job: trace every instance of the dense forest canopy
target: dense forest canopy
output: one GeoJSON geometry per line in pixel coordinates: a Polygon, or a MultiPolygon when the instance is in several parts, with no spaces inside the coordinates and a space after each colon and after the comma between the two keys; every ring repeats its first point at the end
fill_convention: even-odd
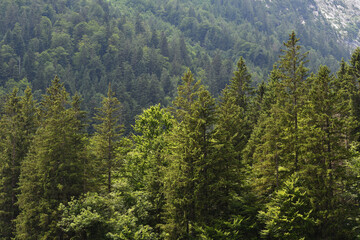
{"type": "Polygon", "coordinates": [[[359,139],[360,125],[360,47],[347,56],[347,50],[335,42],[322,24],[312,23],[304,8],[304,1],[284,1],[275,13],[271,8],[278,5],[277,1],[265,8],[260,1],[171,1],[149,0],[126,1],[83,0],[79,1],[3,0],[1,4],[0,47],[0,239],[262,239],[360,239],[359,183],[360,171],[359,139]],[[298,16],[308,20],[309,25],[296,24],[298,16]],[[298,28],[298,36],[288,28],[298,28]]]}
{"type": "Polygon", "coordinates": [[[323,63],[335,72],[341,58],[349,59],[349,51],[339,42],[329,26],[314,20],[311,12],[307,12],[307,1],[275,1],[269,6],[260,1],[243,0],[239,1],[182,1],[118,0],[114,1],[98,0],[68,1],[21,0],[17,1],[3,0],[0,4],[0,18],[2,22],[0,29],[0,95],[8,94],[15,85],[23,91],[29,84],[33,88],[35,97],[38,101],[56,74],[64,82],[66,89],[72,94],[79,92],[84,99],[82,107],[93,117],[93,109],[100,106],[102,96],[106,95],[107,84],[111,81],[116,97],[123,103],[124,121],[127,133],[134,122],[134,118],[142,109],[158,103],[167,106],[173,98],[178,84],[183,73],[188,68],[209,87],[210,92],[217,96],[225,86],[233,71],[240,56],[244,57],[252,73],[254,85],[266,80],[272,66],[277,60],[282,44],[291,30],[295,29],[302,40],[305,51],[309,51],[310,68],[314,71],[323,63]],[[303,19],[307,24],[302,24],[303,19]]]}

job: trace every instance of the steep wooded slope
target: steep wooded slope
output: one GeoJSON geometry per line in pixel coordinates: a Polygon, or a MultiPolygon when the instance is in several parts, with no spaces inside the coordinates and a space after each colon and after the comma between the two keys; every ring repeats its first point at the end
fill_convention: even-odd
{"type": "Polygon", "coordinates": [[[243,56],[252,72],[255,82],[266,80],[268,74],[279,53],[282,43],[292,30],[296,31],[304,46],[304,50],[309,51],[310,68],[315,69],[323,63],[336,70],[339,59],[349,57],[348,47],[341,42],[338,34],[324,18],[321,22],[310,6],[316,6],[316,1],[253,1],[249,0],[235,1],[209,0],[203,1],[187,0],[181,1],[165,0],[94,0],[72,1],[66,0],[52,1],[38,0],[34,1],[24,0],[15,1],[3,0],[0,4],[0,61],[0,96],[9,91],[12,87],[17,86],[21,89],[30,84],[35,91],[35,97],[39,98],[56,74],[65,82],[66,87],[73,95],[77,90],[84,98],[84,107],[93,115],[93,109],[98,106],[109,82],[113,82],[113,88],[123,105],[124,121],[128,130],[133,122],[133,116],[140,113],[141,109],[156,103],[168,104],[171,100],[181,75],[188,67],[208,86],[210,91],[216,95],[226,86],[239,56],[243,56]]]}

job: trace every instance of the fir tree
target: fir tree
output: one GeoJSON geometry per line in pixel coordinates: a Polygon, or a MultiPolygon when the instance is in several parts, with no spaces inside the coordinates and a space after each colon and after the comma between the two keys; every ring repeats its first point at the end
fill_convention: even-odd
{"type": "Polygon", "coordinates": [[[284,45],[286,48],[277,65],[275,65],[271,75],[271,79],[272,88],[268,93],[274,97],[268,103],[266,99],[264,103],[269,105],[264,108],[262,118],[259,122],[257,129],[250,142],[255,145],[249,146],[252,150],[252,156],[250,161],[254,163],[253,170],[256,188],[263,189],[258,193],[267,195],[279,187],[284,180],[294,172],[299,170],[300,141],[299,122],[299,111],[303,104],[303,97],[306,93],[305,81],[308,70],[304,67],[304,61],[307,54],[300,53],[300,46],[294,32],[289,36],[289,40],[284,45]]]}
{"type": "Polygon", "coordinates": [[[298,122],[298,112],[302,105],[302,96],[306,94],[304,84],[308,71],[304,66],[307,53],[300,53],[301,48],[298,44],[299,39],[298,39],[293,31],[289,38],[288,42],[284,43],[286,50],[283,50],[284,54],[280,58],[279,63],[280,81],[278,101],[279,107],[286,113],[282,115],[283,120],[285,141],[287,142],[287,148],[286,152],[290,154],[285,157],[294,164],[293,169],[298,170],[299,154],[299,150],[298,143],[299,139],[298,122]]]}
{"type": "MultiPolygon", "coordinates": [[[[217,144],[217,151],[218,155],[213,157],[218,158],[218,173],[225,182],[221,183],[221,181],[216,183],[219,189],[214,190],[219,193],[219,202],[221,198],[230,198],[230,191],[238,193],[244,180],[246,170],[245,169],[245,164],[242,158],[242,152],[247,143],[251,130],[250,122],[248,117],[250,108],[251,101],[250,98],[252,90],[250,87],[251,83],[251,76],[248,72],[243,58],[240,58],[237,69],[234,73],[234,77],[232,78],[230,83],[223,92],[217,112],[216,125],[214,137],[217,144]],[[220,189],[224,189],[227,193],[221,191],[220,189]]],[[[227,205],[231,202],[227,199],[223,204],[227,205]]]]}
{"type": "Polygon", "coordinates": [[[340,79],[330,75],[330,71],[327,67],[322,66],[317,74],[308,79],[311,87],[306,103],[301,114],[302,146],[301,174],[307,189],[314,205],[314,215],[318,223],[318,229],[315,233],[314,238],[322,238],[320,239],[333,238],[352,239],[351,228],[352,223],[349,220],[354,212],[347,201],[352,198],[349,193],[344,191],[348,186],[351,174],[347,168],[351,154],[349,146],[349,135],[354,125],[353,119],[351,115],[351,101],[348,95],[346,88],[340,79]]]}
{"type": "Polygon", "coordinates": [[[37,239],[62,238],[62,233],[57,226],[57,222],[59,219],[58,207],[60,203],[65,203],[71,200],[71,198],[81,195],[84,183],[82,175],[83,171],[82,160],[84,146],[84,142],[81,134],[83,126],[80,121],[77,110],[69,108],[70,102],[68,98],[68,94],[59,80],[56,76],[51,85],[47,90],[47,94],[43,96],[40,107],[40,119],[39,126],[30,147],[29,153],[21,165],[20,186],[19,185],[20,192],[18,202],[20,213],[16,220],[16,239],[37,239]]]}
{"type": "Polygon", "coordinates": [[[18,205],[16,205],[18,192],[20,171],[20,166],[28,151],[31,139],[35,131],[35,103],[32,98],[31,88],[27,88],[25,91],[24,96],[20,97],[18,95],[18,89],[14,89],[12,93],[8,97],[4,107],[4,113],[1,117],[0,124],[0,136],[1,140],[0,145],[0,200],[0,239],[10,239],[15,231],[14,221],[19,213],[18,205]]]}
{"type": "MultiPolygon", "coordinates": [[[[213,210],[212,215],[216,220],[210,225],[206,226],[207,232],[216,225],[221,225],[232,220],[236,214],[236,219],[243,219],[243,227],[236,237],[238,238],[247,236],[249,239],[254,232],[252,227],[256,220],[248,215],[254,216],[256,214],[250,210],[252,203],[248,202],[251,197],[249,193],[249,186],[246,182],[248,170],[247,166],[242,156],[242,152],[248,141],[252,128],[252,123],[249,116],[252,114],[251,97],[252,93],[251,84],[251,76],[248,72],[243,58],[240,58],[237,69],[229,85],[224,89],[218,106],[216,112],[216,121],[213,138],[215,151],[212,157],[212,170],[215,174],[213,182],[209,182],[209,187],[215,193],[213,197],[217,200],[212,202],[213,210]]],[[[219,229],[219,226],[214,227],[219,229]]]]}
{"type": "Polygon", "coordinates": [[[276,239],[313,239],[312,237],[314,233],[316,222],[312,212],[312,207],[311,200],[307,191],[302,185],[302,182],[296,174],[286,180],[283,187],[275,192],[274,196],[269,203],[266,204],[265,211],[260,211],[259,218],[265,222],[265,228],[261,233],[265,238],[276,239]]]}
{"type": "MultiPolygon", "coordinates": [[[[286,173],[285,163],[281,155],[281,125],[280,117],[281,111],[275,107],[277,103],[277,99],[280,77],[280,72],[276,65],[270,74],[270,78],[264,98],[261,104],[261,110],[259,115],[259,119],[244,151],[244,156],[245,160],[251,167],[251,179],[255,194],[261,198],[267,196],[278,188],[280,184],[284,180],[286,173]]],[[[262,199],[263,201],[267,199],[262,199]]]]}
{"type": "Polygon", "coordinates": [[[119,146],[120,142],[120,138],[122,134],[123,127],[120,123],[121,118],[120,111],[121,107],[120,103],[113,93],[111,87],[110,83],[108,89],[107,97],[103,97],[102,105],[97,111],[95,118],[99,123],[95,127],[96,131],[95,135],[93,139],[94,145],[95,155],[98,160],[100,165],[102,166],[100,172],[102,175],[106,176],[106,184],[107,192],[110,193],[112,189],[112,174],[116,165],[116,150],[119,146]]]}
{"type": "Polygon", "coordinates": [[[166,177],[165,193],[166,195],[166,221],[165,230],[167,239],[186,239],[196,236],[195,225],[199,224],[203,224],[210,220],[212,209],[212,203],[216,200],[211,196],[212,192],[208,186],[212,185],[215,178],[215,172],[213,172],[211,158],[213,150],[211,139],[214,120],[214,100],[199,82],[195,81],[191,72],[189,71],[183,76],[183,84],[178,87],[178,96],[174,102],[174,111],[175,117],[178,121],[170,135],[170,147],[171,151],[168,156],[170,164],[166,177]]]}

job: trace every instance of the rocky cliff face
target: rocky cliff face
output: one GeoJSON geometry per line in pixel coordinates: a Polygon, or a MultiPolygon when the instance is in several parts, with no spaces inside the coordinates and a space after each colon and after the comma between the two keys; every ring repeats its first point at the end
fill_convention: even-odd
{"type": "Polygon", "coordinates": [[[308,31],[310,34],[311,30],[327,33],[326,34],[325,38],[330,38],[351,51],[360,46],[360,0],[253,0],[262,3],[264,8],[268,9],[268,14],[271,16],[275,16],[280,21],[288,21],[296,31],[299,29],[299,23],[303,25],[308,31]]]}
{"type": "Polygon", "coordinates": [[[339,37],[339,41],[341,41],[348,45],[352,48],[359,47],[360,45],[360,0],[314,0],[315,6],[312,5],[313,13],[317,18],[322,18],[330,24],[334,30],[338,33],[339,37]]]}

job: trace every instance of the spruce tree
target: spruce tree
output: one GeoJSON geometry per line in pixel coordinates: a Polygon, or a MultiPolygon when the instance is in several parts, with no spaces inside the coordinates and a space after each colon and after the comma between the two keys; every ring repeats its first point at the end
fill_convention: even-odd
{"type": "MultiPolygon", "coordinates": [[[[352,105],[354,117],[356,118],[357,122],[360,122],[360,89],[359,85],[360,77],[360,48],[357,48],[353,53],[350,60],[350,65],[349,65],[344,62],[341,64],[341,68],[338,75],[339,79],[343,79],[344,83],[346,81],[349,83],[353,83],[354,88],[352,94],[352,100],[353,104],[352,105]]],[[[360,125],[358,124],[355,128],[352,133],[352,138],[357,139],[355,140],[359,141],[360,129],[360,125]]]]}
{"type": "MultiPolygon", "coordinates": [[[[243,58],[240,58],[237,65],[237,69],[234,73],[234,77],[231,79],[230,83],[223,91],[217,111],[216,125],[214,137],[217,144],[217,151],[219,159],[219,173],[223,176],[220,178],[228,181],[224,186],[218,188],[228,191],[235,190],[234,186],[240,187],[245,176],[245,164],[242,158],[242,152],[247,143],[252,129],[250,119],[251,97],[252,93],[251,84],[251,75],[249,74],[243,58]]],[[[225,193],[220,194],[220,190],[219,194],[223,197],[229,197],[229,191],[226,195],[225,193]]]]}
{"type": "Polygon", "coordinates": [[[302,131],[302,166],[300,172],[313,203],[313,213],[318,223],[318,228],[315,232],[314,238],[326,239],[331,238],[353,239],[351,228],[352,224],[350,220],[356,212],[350,207],[349,200],[352,198],[350,193],[345,191],[351,183],[350,179],[351,173],[348,167],[348,162],[351,157],[351,152],[349,146],[349,135],[354,125],[353,118],[351,114],[351,100],[349,96],[348,88],[340,78],[335,78],[327,67],[322,66],[319,70],[318,74],[309,78],[310,91],[307,97],[306,103],[301,114],[300,126],[302,131]]]}
{"type": "Polygon", "coordinates": [[[214,100],[199,82],[194,80],[192,73],[188,70],[182,79],[184,83],[178,87],[178,96],[173,103],[175,117],[177,121],[169,137],[171,151],[168,156],[170,163],[165,182],[166,205],[166,225],[164,226],[167,239],[188,239],[196,236],[195,226],[205,224],[211,219],[212,205],[216,200],[212,196],[213,193],[209,187],[213,182],[216,177],[216,172],[213,172],[211,157],[213,153],[212,132],[214,121],[214,111],[215,105],[214,100]]]}
{"type": "Polygon", "coordinates": [[[229,93],[231,95],[232,95],[235,99],[237,105],[244,109],[244,111],[248,110],[250,106],[250,98],[253,92],[252,90],[251,83],[251,76],[249,72],[248,71],[247,67],[243,58],[241,57],[238,62],[237,64],[237,68],[232,79],[231,79],[229,87],[228,85],[229,93]]]}
{"type": "Polygon", "coordinates": [[[121,117],[121,106],[119,102],[111,88],[111,84],[109,84],[107,96],[103,98],[101,107],[97,108],[97,112],[95,118],[99,123],[95,126],[96,132],[92,140],[93,142],[95,155],[101,166],[100,174],[106,178],[105,183],[106,188],[108,193],[110,193],[112,189],[112,182],[113,184],[112,176],[114,169],[117,165],[116,160],[116,151],[119,146],[120,142],[120,138],[122,134],[123,127],[120,123],[121,117]]]}
{"type": "Polygon", "coordinates": [[[296,36],[294,32],[289,36],[289,40],[285,43],[286,50],[283,50],[284,54],[280,58],[279,62],[280,82],[280,86],[278,100],[279,107],[285,112],[282,117],[283,118],[285,142],[287,142],[286,146],[288,155],[286,157],[288,160],[293,162],[293,169],[298,170],[299,166],[299,148],[298,144],[299,140],[298,119],[298,112],[302,105],[302,96],[306,94],[305,90],[306,90],[304,83],[307,76],[307,68],[303,67],[306,62],[307,53],[300,53],[301,48],[298,44],[299,39],[296,36]]]}
{"type": "Polygon", "coordinates": [[[304,66],[305,60],[307,54],[301,53],[298,44],[299,39],[296,37],[294,31],[289,36],[289,40],[283,45],[287,48],[283,52],[277,65],[275,65],[271,75],[271,79],[272,89],[268,92],[274,98],[269,101],[265,99],[264,104],[264,110],[256,130],[249,142],[253,145],[248,147],[251,152],[249,161],[253,163],[253,171],[255,178],[255,187],[260,190],[259,194],[265,196],[271,193],[280,186],[283,181],[294,172],[299,170],[300,149],[299,110],[303,105],[303,98],[306,93],[306,89],[305,82],[307,74],[307,70],[304,66]]]}
{"type": "Polygon", "coordinates": [[[261,233],[262,236],[267,239],[313,239],[316,221],[315,220],[312,208],[311,200],[306,188],[303,187],[303,182],[299,179],[298,174],[294,174],[287,180],[285,182],[283,187],[275,192],[273,197],[270,202],[266,204],[264,211],[260,211],[258,218],[265,222],[265,228],[261,233]]]}
{"type": "Polygon", "coordinates": [[[57,226],[59,215],[58,207],[60,203],[65,203],[78,196],[83,192],[83,174],[82,158],[84,154],[84,143],[82,135],[83,124],[80,124],[81,120],[78,116],[78,112],[70,107],[70,103],[68,94],[57,76],[56,76],[51,85],[48,89],[41,102],[39,114],[39,127],[36,132],[28,154],[22,164],[20,177],[18,203],[20,213],[16,220],[16,239],[61,239],[63,235],[61,231],[57,226]]]}
{"type": "Polygon", "coordinates": [[[351,72],[359,81],[360,75],[360,47],[358,47],[353,53],[350,60],[351,68],[351,72]]]}
{"type": "Polygon", "coordinates": [[[264,198],[279,188],[280,183],[284,181],[287,172],[285,168],[286,164],[283,158],[281,158],[281,147],[282,129],[281,131],[282,123],[280,120],[281,111],[276,107],[279,89],[280,73],[279,68],[275,65],[271,73],[269,81],[267,85],[267,90],[264,95],[262,103],[260,104],[261,108],[258,121],[249,140],[243,153],[245,160],[251,168],[251,176],[252,182],[251,184],[254,188],[254,193],[261,199],[261,203],[269,199],[264,199],[264,198]]]}
{"type": "Polygon", "coordinates": [[[242,153],[250,136],[252,129],[252,101],[251,75],[249,74],[243,58],[240,58],[234,76],[231,80],[229,85],[223,90],[219,105],[216,110],[216,120],[213,138],[215,151],[212,157],[212,169],[216,176],[213,180],[215,182],[209,182],[209,186],[215,194],[216,201],[212,202],[212,210],[213,222],[204,229],[209,232],[223,227],[225,223],[236,219],[243,218],[243,227],[238,230],[237,238],[248,236],[250,238],[255,231],[252,227],[257,220],[253,218],[256,213],[250,211],[250,202],[251,194],[249,194],[249,185],[245,182],[248,175],[248,168],[243,158],[242,153]]]}
{"type": "Polygon", "coordinates": [[[17,200],[20,171],[20,166],[28,151],[31,139],[35,130],[35,103],[32,98],[31,88],[27,88],[24,93],[24,96],[20,97],[18,95],[18,89],[14,89],[12,93],[7,98],[7,100],[4,106],[4,112],[1,117],[0,124],[0,194],[0,239],[10,239],[15,231],[14,221],[19,213],[18,207],[16,204],[17,200]]]}

